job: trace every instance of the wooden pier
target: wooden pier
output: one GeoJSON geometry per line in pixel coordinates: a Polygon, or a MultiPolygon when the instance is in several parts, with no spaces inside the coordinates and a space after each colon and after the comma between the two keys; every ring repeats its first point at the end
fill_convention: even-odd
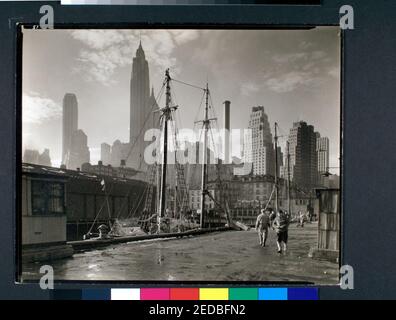
{"type": "Polygon", "coordinates": [[[72,246],[75,253],[80,252],[92,250],[112,245],[121,243],[125,243],[135,241],[139,241],[155,239],[172,238],[180,238],[194,236],[213,232],[228,231],[232,229],[228,227],[219,227],[217,228],[199,229],[182,232],[166,233],[156,234],[137,236],[125,236],[117,237],[106,239],[93,239],[77,241],[71,241],[67,243],[72,246]]]}

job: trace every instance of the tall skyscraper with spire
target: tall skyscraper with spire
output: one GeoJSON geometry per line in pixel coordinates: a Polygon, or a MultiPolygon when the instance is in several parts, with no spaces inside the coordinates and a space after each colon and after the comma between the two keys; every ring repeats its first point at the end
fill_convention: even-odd
{"type": "Polygon", "coordinates": [[[154,90],[150,91],[149,68],[142,45],[140,40],[139,46],[136,52],[136,56],[133,58],[131,79],[130,82],[130,137],[129,144],[133,149],[127,160],[127,165],[143,172],[146,168],[146,164],[144,160],[144,151],[149,142],[144,142],[144,136],[146,131],[151,128],[155,128],[159,127],[159,116],[158,112],[155,113],[152,111],[159,110],[154,96],[154,90]]]}

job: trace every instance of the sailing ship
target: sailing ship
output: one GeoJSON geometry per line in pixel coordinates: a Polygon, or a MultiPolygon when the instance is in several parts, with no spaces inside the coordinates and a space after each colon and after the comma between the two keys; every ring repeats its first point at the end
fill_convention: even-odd
{"type": "MultiPolygon", "coordinates": [[[[207,229],[208,225],[206,221],[208,210],[206,206],[207,199],[211,200],[215,205],[216,212],[224,217],[224,227],[240,230],[249,230],[249,227],[240,222],[232,220],[227,200],[220,201],[213,196],[208,189],[208,140],[211,124],[216,118],[209,118],[209,109],[213,107],[208,82],[204,88],[171,78],[169,69],[167,69],[161,90],[159,92],[159,97],[165,92],[165,105],[158,110],[152,110],[152,112],[160,112],[159,125],[161,136],[157,141],[156,161],[148,167],[146,190],[139,197],[135,205],[131,210],[127,218],[109,220],[108,225],[99,226],[99,235],[93,239],[104,239],[137,236],[145,236],[174,235],[207,229]],[[176,152],[180,147],[178,143],[178,131],[175,119],[175,114],[180,107],[174,103],[171,87],[173,81],[202,90],[205,103],[203,119],[195,122],[202,124],[203,140],[203,146],[202,151],[200,212],[199,216],[195,216],[189,207],[188,192],[184,171],[184,166],[177,161],[176,152]],[[174,174],[176,178],[172,195],[167,183],[168,173],[168,154],[171,144],[175,152],[174,174]],[[166,199],[169,196],[173,197],[173,208],[168,208],[166,199]]],[[[278,175],[277,171],[278,165],[278,138],[277,130],[279,125],[275,122],[275,173],[273,189],[267,203],[263,209],[267,209],[274,196],[275,212],[279,212],[278,197],[278,175]]],[[[288,212],[291,213],[289,164],[290,160],[289,147],[287,143],[287,167],[288,171],[287,186],[288,212]]],[[[103,188],[110,217],[110,211],[106,191],[106,185],[103,179],[103,188]]],[[[92,239],[88,233],[84,239],[92,239]]],[[[135,143],[133,143],[129,154],[131,154],[135,143]]],[[[143,138],[140,136],[135,139],[143,138]]]]}
{"type": "MultiPolygon", "coordinates": [[[[161,136],[158,140],[160,152],[156,152],[157,160],[148,169],[146,189],[138,199],[127,218],[121,219],[109,220],[108,225],[99,225],[97,237],[92,237],[92,229],[96,221],[96,217],[88,233],[83,237],[86,240],[122,237],[179,233],[205,229],[205,216],[208,211],[206,207],[206,202],[209,197],[216,206],[216,210],[225,216],[225,226],[229,227],[233,225],[229,213],[228,205],[218,202],[207,189],[208,177],[208,136],[211,129],[211,122],[217,118],[209,118],[209,110],[212,106],[210,102],[210,92],[208,84],[203,88],[177,80],[171,78],[169,69],[167,69],[161,90],[159,92],[159,99],[165,91],[165,106],[158,110],[150,110],[154,112],[160,112],[160,128],[161,136]],[[203,91],[205,99],[204,118],[196,123],[202,123],[203,139],[201,175],[201,182],[200,213],[198,218],[188,206],[188,192],[183,165],[178,162],[175,155],[174,171],[176,176],[173,196],[174,208],[166,208],[166,197],[170,196],[167,182],[168,174],[168,154],[171,141],[175,152],[180,147],[178,143],[178,130],[175,123],[175,114],[180,107],[174,103],[171,87],[172,81],[195,87],[203,91]]],[[[108,210],[110,211],[106,191],[106,184],[103,179],[102,183],[108,210]]],[[[130,155],[136,142],[131,145],[130,155]]],[[[135,139],[142,139],[141,135],[135,139]]]]}

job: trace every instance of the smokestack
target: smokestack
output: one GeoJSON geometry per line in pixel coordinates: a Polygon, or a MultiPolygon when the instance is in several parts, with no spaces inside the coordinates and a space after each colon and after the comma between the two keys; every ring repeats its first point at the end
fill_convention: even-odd
{"type": "Polygon", "coordinates": [[[230,150],[229,151],[230,145],[230,106],[231,102],[227,100],[225,101],[224,102],[224,127],[225,131],[224,142],[224,148],[223,146],[224,154],[224,162],[225,164],[229,164],[231,163],[230,150]]]}

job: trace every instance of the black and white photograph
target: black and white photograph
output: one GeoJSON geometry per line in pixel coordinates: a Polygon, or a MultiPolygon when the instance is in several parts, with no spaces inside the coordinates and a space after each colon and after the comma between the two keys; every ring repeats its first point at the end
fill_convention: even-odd
{"type": "Polygon", "coordinates": [[[342,211],[341,187],[342,161],[341,37],[339,25],[296,29],[45,29],[22,28],[22,137],[20,189],[20,281],[37,281],[41,278],[40,266],[52,266],[55,281],[110,281],[233,282],[300,283],[335,285],[339,282],[340,235],[342,211]]]}

